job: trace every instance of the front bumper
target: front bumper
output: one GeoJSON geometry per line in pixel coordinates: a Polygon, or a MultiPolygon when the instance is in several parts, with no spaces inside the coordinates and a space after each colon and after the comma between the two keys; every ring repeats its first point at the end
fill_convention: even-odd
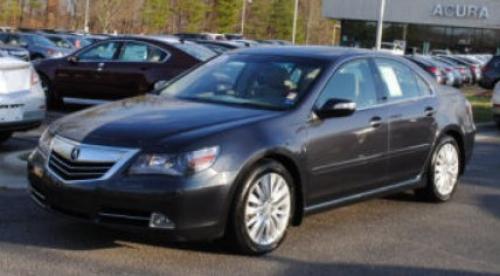
{"type": "Polygon", "coordinates": [[[223,236],[230,202],[230,189],[233,177],[226,173],[205,172],[195,177],[189,177],[177,178],[165,176],[129,176],[121,172],[106,180],[85,181],[77,183],[68,184],[53,175],[51,171],[47,169],[45,157],[36,150],[30,157],[28,165],[28,175],[32,199],[43,208],[59,214],[90,222],[124,228],[160,231],[165,234],[165,238],[178,241],[211,240],[223,236]],[[169,229],[155,229],[150,227],[149,223],[152,213],[160,213],[166,216],[175,225],[169,229]]]}

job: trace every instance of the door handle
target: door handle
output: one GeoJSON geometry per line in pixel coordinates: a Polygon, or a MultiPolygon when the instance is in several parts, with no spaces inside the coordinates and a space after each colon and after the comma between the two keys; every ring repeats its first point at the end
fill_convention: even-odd
{"type": "Polygon", "coordinates": [[[377,116],[375,117],[373,117],[370,121],[370,126],[374,128],[379,128],[382,123],[382,118],[377,116]]]}
{"type": "Polygon", "coordinates": [[[99,63],[98,62],[98,66],[97,71],[100,72],[102,71],[104,66],[105,66],[105,63],[101,63],[103,62],[99,63]]]}
{"type": "Polygon", "coordinates": [[[435,109],[432,107],[427,107],[424,112],[425,116],[430,117],[434,116],[435,112],[435,109]]]}

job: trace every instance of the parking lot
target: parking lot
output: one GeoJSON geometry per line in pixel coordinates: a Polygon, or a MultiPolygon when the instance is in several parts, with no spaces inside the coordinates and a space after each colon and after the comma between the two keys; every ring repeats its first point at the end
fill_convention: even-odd
{"type": "MultiPolygon", "coordinates": [[[[43,127],[27,133],[18,133],[8,142],[1,146],[0,186],[19,189],[0,189],[0,269],[3,275],[52,275],[56,267],[59,274],[109,274],[132,275],[146,274],[215,275],[267,274],[280,275],[331,275],[337,273],[363,275],[367,273],[384,275],[393,274],[433,274],[498,275],[500,271],[500,194],[500,133],[492,124],[480,125],[473,159],[453,200],[447,204],[433,204],[416,201],[411,194],[403,194],[337,209],[308,217],[301,227],[291,229],[285,243],[276,252],[260,258],[242,256],[234,253],[228,245],[220,242],[206,243],[171,243],[163,241],[161,236],[128,232],[65,220],[45,212],[34,205],[23,187],[27,186],[22,160],[25,152],[34,147],[43,127]]],[[[83,108],[79,106],[68,106],[63,111],[50,113],[48,121],[83,108]]]]}

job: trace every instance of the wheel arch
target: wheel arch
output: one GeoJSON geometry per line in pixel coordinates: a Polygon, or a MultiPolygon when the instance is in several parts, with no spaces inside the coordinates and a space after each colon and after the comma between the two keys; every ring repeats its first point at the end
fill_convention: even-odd
{"type": "Polygon", "coordinates": [[[452,137],[456,142],[459,148],[460,154],[460,174],[463,174],[465,170],[466,157],[464,136],[462,132],[458,126],[456,126],[452,125],[442,130],[436,141],[436,145],[443,137],[448,136],[452,137]]]}
{"type": "Polygon", "coordinates": [[[301,225],[304,214],[305,199],[303,185],[304,182],[303,175],[300,171],[297,161],[292,156],[292,155],[285,150],[276,149],[274,150],[270,150],[256,154],[245,163],[234,181],[234,185],[230,194],[229,206],[227,208],[228,212],[226,213],[226,233],[228,224],[227,219],[231,217],[234,210],[235,202],[238,192],[241,188],[244,180],[255,167],[260,162],[264,160],[270,160],[278,162],[286,168],[294,180],[295,204],[294,213],[292,219],[292,225],[296,226],[301,225]]]}

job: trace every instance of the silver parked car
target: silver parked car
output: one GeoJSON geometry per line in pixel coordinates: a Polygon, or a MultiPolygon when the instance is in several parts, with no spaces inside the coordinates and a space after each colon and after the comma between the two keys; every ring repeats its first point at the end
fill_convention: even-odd
{"type": "Polygon", "coordinates": [[[46,105],[45,94],[41,86],[39,77],[33,68],[30,63],[17,59],[9,57],[0,57],[0,143],[4,142],[16,131],[25,131],[39,126],[45,117],[46,109],[46,105]]]}

